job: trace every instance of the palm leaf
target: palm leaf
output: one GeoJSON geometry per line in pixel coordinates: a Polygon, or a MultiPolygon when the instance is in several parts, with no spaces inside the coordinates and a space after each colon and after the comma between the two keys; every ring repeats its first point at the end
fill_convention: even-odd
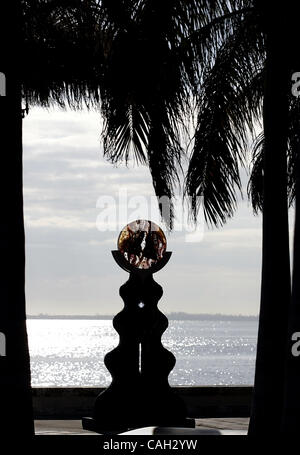
{"type": "MultiPolygon", "coordinates": [[[[299,98],[290,95],[289,100],[289,123],[287,150],[287,197],[289,206],[293,205],[295,201],[296,187],[296,165],[300,144],[300,102],[299,98]]],[[[257,138],[253,145],[253,149],[252,168],[247,190],[249,199],[251,200],[253,209],[255,214],[263,210],[263,182],[264,150],[264,136],[262,132],[257,138]]]]}
{"type": "Polygon", "coordinates": [[[195,143],[189,166],[186,182],[185,193],[192,198],[192,211],[196,219],[199,208],[199,201],[203,200],[205,220],[215,225],[222,225],[228,217],[232,216],[236,207],[236,190],[241,191],[241,185],[239,173],[239,165],[243,165],[248,141],[248,132],[255,134],[255,122],[259,116],[261,108],[261,77],[263,58],[261,50],[263,43],[258,39],[260,32],[256,27],[255,14],[248,13],[218,51],[211,68],[207,68],[199,95],[198,103],[199,109],[198,121],[195,136],[195,143]]]}
{"type": "Polygon", "coordinates": [[[248,196],[251,200],[253,209],[255,214],[263,210],[263,167],[264,145],[264,136],[261,132],[256,139],[253,145],[253,149],[252,168],[250,177],[247,188],[248,196]]]}

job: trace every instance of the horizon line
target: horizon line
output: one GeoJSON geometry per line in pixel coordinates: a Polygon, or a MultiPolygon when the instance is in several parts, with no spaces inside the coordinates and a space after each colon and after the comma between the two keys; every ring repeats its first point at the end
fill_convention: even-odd
{"type": "MultiPolygon", "coordinates": [[[[249,315],[237,314],[211,313],[199,313],[177,312],[171,312],[169,313],[165,313],[166,316],[171,319],[176,317],[177,319],[184,318],[202,318],[206,317],[213,318],[226,318],[228,319],[233,318],[237,318],[258,319],[258,315],[254,315],[248,314],[249,315]]],[[[37,314],[27,315],[27,319],[113,319],[115,315],[113,314],[58,314],[39,313],[37,314]]]]}

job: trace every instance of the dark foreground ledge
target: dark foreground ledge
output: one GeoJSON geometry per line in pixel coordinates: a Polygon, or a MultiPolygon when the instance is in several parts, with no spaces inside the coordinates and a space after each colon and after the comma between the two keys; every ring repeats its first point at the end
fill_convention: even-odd
{"type": "MultiPolygon", "coordinates": [[[[248,417],[250,414],[250,410],[252,390],[252,386],[198,386],[196,387],[174,387],[174,390],[182,397],[186,404],[189,417],[199,418],[216,417],[248,417]]],[[[91,415],[95,398],[105,388],[93,388],[89,387],[75,388],[33,388],[33,395],[34,413],[35,419],[81,419],[81,417],[91,415]]]]}

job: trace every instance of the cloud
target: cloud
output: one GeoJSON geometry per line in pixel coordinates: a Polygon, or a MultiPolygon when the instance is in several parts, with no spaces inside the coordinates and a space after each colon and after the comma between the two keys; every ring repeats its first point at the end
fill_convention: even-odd
{"type": "MultiPolygon", "coordinates": [[[[113,196],[116,201],[120,190],[126,190],[129,198],[140,194],[149,200],[154,194],[149,170],[144,166],[138,167],[131,162],[129,166],[113,166],[102,157],[100,114],[94,112],[48,111],[36,108],[31,110],[24,122],[24,189],[27,267],[26,276],[27,305],[29,313],[78,313],[87,314],[102,313],[111,314],[117,312],[123,306],[117,291],[126,278],[126,273],[120,270],[113,260],[110,250],[115,249],[118,232],[100,232],[95,223],[100,209],[96,205],[100,195],[113,196]]],[[[174,252],[170,262],[155,278],[164,286],[165,292],[161,306],[164,311],[183,311],[187,312],[257,314],[259,298],[261,251],[261,217],[254,217],[247,201],[239,201],[239,208],[234,218],[222,229],[204,230],[203,241],[196,243],[186,243],[186,232],[175,232],[168,235],[168,248],[174,252]]],[[[127,213],[129,218],[133,208],[127,213]]]]}

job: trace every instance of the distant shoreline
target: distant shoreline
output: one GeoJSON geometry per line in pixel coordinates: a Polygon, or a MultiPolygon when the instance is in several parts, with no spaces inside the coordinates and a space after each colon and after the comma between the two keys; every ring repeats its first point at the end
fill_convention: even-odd
{"type": "MultiPolygon", "coordinates": [[[[219,320],[217,321],[224,320],[258,320],[258,316],[252,315],[236,315],[214,314],[193,314],[181,312],[175,312],[173,313],[166,314],[169,320],[219,320]]],[[[37,315],[28,315],[27,319],[35,319],[74,320],[112,320],[115,315],[58,315],[41,314],[37,315]]]]}

